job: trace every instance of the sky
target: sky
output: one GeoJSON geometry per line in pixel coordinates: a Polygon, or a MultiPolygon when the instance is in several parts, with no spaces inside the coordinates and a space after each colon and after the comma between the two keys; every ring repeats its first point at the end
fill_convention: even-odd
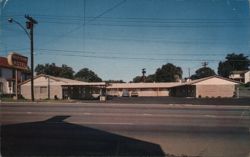
{"type": "Polygon", "coordinates": [[[73,68],[75,72],[83,68],[88,68],[92,70],[100,77],[104,80],[119,80],[130,81],[136,76],[141,75],[142,68],[146,68],[146,75],[153,74],[158,68],[167,63],[171,63],[182,68],[183,72],[183,78],[188,77],[190,68],[191,76],[198,68],[202,67],[202,62],[208,62],[208,66],[217,71],[219,61],[223,61],[228,53],[243,53],[250,57],[249,47],[250,49],[250,8],[248,0],[0,0],[1,4],[0,43],[0,56],[7,56],[7,54],[14,51],[23,55],[30,56],[30,45],[28,37],[22,29],[15,24],[8,23],[8,18],[12,17],[21,24],[25,25],[25,20],[24,15],[28,14],[38,21],[34,31],[35,64],[55,63],[59,66],[65,64],[73,68]]]}

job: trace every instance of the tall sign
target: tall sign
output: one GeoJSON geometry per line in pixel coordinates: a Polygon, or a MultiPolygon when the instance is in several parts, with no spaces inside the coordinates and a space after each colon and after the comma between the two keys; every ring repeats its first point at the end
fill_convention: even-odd
{"type": "Polygon", "coordinates": [[[23,70],[27,70],[28,68],[28,57],[24,56],[21,55],[13,52],[14,53],[10,53],[7,58],[8,60],[9,65],[13,66],[15,68],[23,70]]]}

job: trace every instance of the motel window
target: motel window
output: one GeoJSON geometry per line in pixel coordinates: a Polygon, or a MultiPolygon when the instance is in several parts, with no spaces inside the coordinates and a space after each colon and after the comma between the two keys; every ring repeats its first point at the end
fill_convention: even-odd
{"type": "Polygon", "coordinates": [[[0,67],[0,77],[2,77],[2,69],[0,67]]]}
{"type": "Polygon", "coordinates": [[[42,94],[47,93],[47,87],[46,86],[42,86],[41,88],[40,86],[40,93],[42,94]]]}

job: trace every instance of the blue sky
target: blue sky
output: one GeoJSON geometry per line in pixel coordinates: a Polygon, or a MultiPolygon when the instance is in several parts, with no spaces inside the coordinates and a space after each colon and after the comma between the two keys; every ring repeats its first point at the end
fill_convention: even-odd
{"type": "Polygon", "coordinates": [[[66,64],[70,66],[76,71],[86,67],[94,71],[104,80],[113,79],[121,79],[129,82],[134,76],[141,75],[141,69],[146,67],[147,75],[154,73],[156,69],[167,63],[172,63],[178,66],[182,67],[184,73],[183,77],[188,77],[188,68],[191,68],[191,75],[201,66],[201,62],[208,61],[208,66],[212,68],[217,72],[217,68],[219,60],[224,60],[226,54],[234,52],[249,55],[250,39],[249,23],[250,23],[249,0],[84,0],[8,0],[7,3],[3,0],[1,12],[1,30],[0,55],[5,56],[12,51],[29,56],[29,41],[26,35],[17,25],[8,23],[7,20],[10,16],[24,25],[25,21],[24,15],[28,14],[34,17],[39,23],[35,28],[35,64],[56,63],[57,65],[66,64]]]}

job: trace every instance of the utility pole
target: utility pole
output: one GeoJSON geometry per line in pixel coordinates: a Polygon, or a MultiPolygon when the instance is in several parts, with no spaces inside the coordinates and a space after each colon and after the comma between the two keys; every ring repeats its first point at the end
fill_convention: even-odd
{"type": "Polygon", "coordinates": [[[189,76],[188,78],[190,79],[190,68],[188,68],[188,72],[189,76]]]}
{"type": "Polygon", "coordinates": [[[48,92],[47,90],[48,96],[48,100],[50,100],[50,76],[46,75],[46,77],[48,80],[48,87],[47,85],[48,89],[47,87],[48,92]]]}
{"type": "Polygon", "coordinates": [[[38,22],[30,16],[29,15],[25,15],[25,18],[29,21],[26,21],[26,28],[30,30],[30,44],[31,48],[30,46],[31,56],[31,98],[33,102],[34,100],[34,43],[33,34],[34,28],[34,24],[37,24],[38,22]]]}
{"type": "Polygon", "coordinates": [[[16,82],[15,86],[16,100],[18,100],[18,71],[19,70],[15,69],[15,82],[16,82]]]}
{"type": "Polygon", "coordinates": [[[143,74],[142,78],[142,82],[145,82],[145,78],[146,70],[144,67],[142,70],[142,76],[143,74]]]}

